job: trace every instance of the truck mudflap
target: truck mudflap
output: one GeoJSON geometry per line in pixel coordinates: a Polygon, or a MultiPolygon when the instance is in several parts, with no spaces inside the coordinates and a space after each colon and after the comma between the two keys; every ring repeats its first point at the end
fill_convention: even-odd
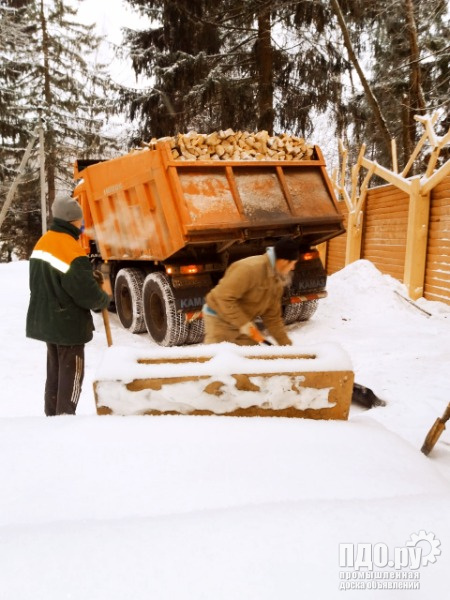
{"type": "Polygon", "coordinates": [[[175,304],[177,312],[182,312],[186,314],[201,312],[205,299],[206,294],[211,290],[211,286],[205,287],[181,288],[175,288],[173,289],[175,300],[175,304]]]}
{"type": "Polygon", "coordinates": [[[294,295],[289,297],[287,304],[295,304],[321,299],[327,297],[328,293],[325,291],[321,291],[319,292],[311,293],[299,295],[294,295]]]}
{"type": "Polygon", "coordinates": [[[298,322],[308,321],[313,316],[317,309],[319,299],[327,297],[327,292],[324,290],[314,292],[300,293],[296,290],[290,293],[291,295],[287,294],[283,297],[282,304],[282,309],[284,324],[289,325],[298,322]]]}
{"type": "Polygon", "coordinates": [[[185,313],[186,321],[190,323],[196,320],[201,319],[203,318],[203,314],[202,310],[199,310],[195,311],[190,311],[185,313]]]}

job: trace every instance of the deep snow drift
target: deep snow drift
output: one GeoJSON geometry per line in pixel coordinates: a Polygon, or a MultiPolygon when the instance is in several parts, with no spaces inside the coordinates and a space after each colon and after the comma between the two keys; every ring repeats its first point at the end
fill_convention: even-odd
{"type": "MultiPolygon", "coordinates": [[[[400,283],[379,273],[371,263],[361,260],[329,278],[328,295],[310,322],[289,327],[295,344],[339,343],[350,356],[357,381],[370,387],[388,403],[386,407],[365,411],[352,406],[348,422],[212,417],[96,417],[91,385],[107,346],[100,316],[95,314],[97,331],[86,352],[87,372],[77,417],[43,418],[45,345],[23,337],[27,298],[27,262],[0,265],[2,328],[0,355],[0,481],[0,598],[9,600],[112,599],[260,599],[337,598],[346,593],[355,598],[429,598],[446,594],[450,536],[450,435],[446,430],[429,458],[419,453],[425,435],[449,402],[450,306],[422,300],[417,303],[429,316],[400,297],[406,293],[400,283]]],[[[112,314],[114,344],[151,350],[147,335],[133,336],[119,327],[112,314]]]]}

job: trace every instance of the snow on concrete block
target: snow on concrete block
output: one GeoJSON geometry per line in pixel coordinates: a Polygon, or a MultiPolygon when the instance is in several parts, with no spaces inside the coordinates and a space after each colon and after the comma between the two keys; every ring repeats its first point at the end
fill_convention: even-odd
{"type": "Polygon", "coordinates": [[[136,415],[145,414],[159,415],[164,414],[246,416],[278,416],[323,419],[348,419],[353,383],[353,372],[349,357],[338,344],[320,344],[301,348],[297,347],[238,346],[228,343],[190,347],[150,348],[148,352],[139,349],[113,346],[106,351],[94,381],[94,390],[98,414],[136,415]]]}

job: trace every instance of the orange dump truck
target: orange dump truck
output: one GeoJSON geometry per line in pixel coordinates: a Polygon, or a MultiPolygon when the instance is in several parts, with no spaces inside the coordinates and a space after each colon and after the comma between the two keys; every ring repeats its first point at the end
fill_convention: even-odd
{"type": "Polygon", "coordinates": [[[82,242],[96,268],[102,270],[110,279],[116,311],[123,326],[135,333],[147,331],[152,339],[160,345],[169,346],[200,342],[203,335],[201,311],[205,295],[219,280],[230,263],[243,257],[262,253],[280,237],[290,235],[298,240],[301,253],[292,281],[283,298],[283,312],[286,323],[307,319],[315,312],[317,300],[325,296],[326,274],[315,246],[345,232],[320,149],[316,145],[309,160],[219,160],[173,160],[169,141],[159,140],[153,147],[133,152],[118,158],[102,161],[78,160],[75,165],[75,178],[80,180],[74,192],[84,211],[85,227],[82,242]]]}

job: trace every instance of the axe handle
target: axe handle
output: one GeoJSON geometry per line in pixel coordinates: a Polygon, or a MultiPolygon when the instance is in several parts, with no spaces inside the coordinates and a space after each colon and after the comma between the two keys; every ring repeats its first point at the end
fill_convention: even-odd
{"type": "Polygon", "coordinates": [[[443,423],[447,422],[450,418],[450,403],[449,403],[441,419],[443,423]]]}
{"type": "Polygon", "coordinates": [[[107,342],[108,347],[111,347],[113,343],[112,340],[111,330],[110,326],[109,315],[108,311],[105,307],[103,310],[102,308],[102,315],[106,334],[107,342]]]}

